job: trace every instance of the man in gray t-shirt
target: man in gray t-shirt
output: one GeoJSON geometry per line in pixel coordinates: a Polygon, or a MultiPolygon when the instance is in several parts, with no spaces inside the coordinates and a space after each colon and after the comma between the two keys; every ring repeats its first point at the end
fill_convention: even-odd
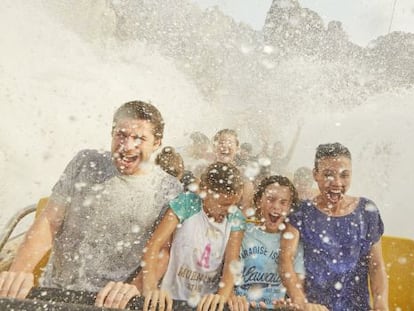
{"type": "Polygon", "coordinates": [[[180,192],[181,186],[177,179],[167,174],[157,166],[148,164],[146,168],[148,172],[142,175],[121,175],[112,163],[110,153],[100,153],[95,150],[83,150],[69,164],[62,177],[53,189],[50,200],[65,207],[65,218],[61,230],[56,233],[52,254],[41,281],[41,285],[47,287],[55,287],[79,290],[97,291],[111,281],[123,281],[129,278],[139,266],[143,248],[151,233],[153,225],[163,207],[180,192]]]}
{"type": "MultiPolygon", "coordinates": [[[[47,206],[29,230],[10,269],[0,275],[0,288],[2,296],[24,298],[33,285],[33,269],[47,251],[51,248],[51,255],[40,285],[69,289],[97,291],[110,281],[123,282],[137,270],[146,241],[151,233],[154,223],[170,199],[174,198],[182,189],[180,182],[149,162],[152,153],[160,147],[164,125],[160,112],[153,106],[144,102],[134,101],[122,105],[115,113],[113,123],[111,153],[92,150],[86,150],[79,152],[66,168],[61,177],[54,187],[47,206]]],[[[111,292],[111,300],[117,291],[125,293],[136,293],[136,289],[129,287],[123,287],[117,283],[115,290],[111,292]]],[[[100,298],[107,295],[107,290],[100,298]]],[[[104,305],[112,305],[110,301],[104,305]]]]}

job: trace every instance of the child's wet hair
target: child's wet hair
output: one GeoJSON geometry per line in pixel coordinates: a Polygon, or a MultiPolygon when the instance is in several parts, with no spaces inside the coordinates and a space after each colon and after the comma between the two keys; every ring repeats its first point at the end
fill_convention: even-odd
{"type": "Polygon", "coordinates": [[[343,156],[351,160],[351,154],[348,148],[341,144],[342,143],[335,142],[337,143],[333,143],[321,144],[317,147],[315,157],[314,167],[317,171],[319,161],[322,159],[330,157],[331,158],[343,156]]]}
{"type": "Polygon", "coordinates": [[[211,164],[206,168],[201,176],[200,181],[200,188],[208,189],[214,192],[222,194],[233,195],[241,193],[243,187],[243,183],[240,171],[233,165],[229,163],[216,162],[211,164]]]}
{"type": "Polygon", "coordinates": [[[272,184],[276,183],[282,186],[288,187],[291,193],[291,199],[292,203],[291,207],[291,211],[295,210],[298,207],[299,203],[299,199],[297,191],[295,187],[291,181],[287,177],[279,175],[270,175],[272,176],[265,177],[259,184],[256,189],[253,200],[256,208],[259,206],[259,202],[263,195],[267,187],[272,184]]]}
{"type": "Polygon", "coordinates": [[[152,104],[141,101],[131,101],[124,104],[116,110],[113,119],[113,124],[112,131],[115,127],[117,122],[122,119],[127,118],[138,120],[144,120],[148,121],[152,124],[154,129],[153,133],[156,138],[161,139],[163,138],[164,126],[164,122],[161,114],[159,110],[154,106],[152,104]]]}
{"type": "Polygon", "coordinates": [[[169,146],[165,146],[157,156],[155,160],[155,164],[159,165],[164,171],[171,175],[175,177],[178,177],[183,174],[184,170],[184,165],[183,160],[180,154],[176,152],[174,148],[169,146]]]}

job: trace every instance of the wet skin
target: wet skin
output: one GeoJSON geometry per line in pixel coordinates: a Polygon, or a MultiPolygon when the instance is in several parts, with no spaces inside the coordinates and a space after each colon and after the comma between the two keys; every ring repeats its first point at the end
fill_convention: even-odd
{"type": "Polygon", "coordinates": [[[161,141],[154,136],[154,130],[153,126],[150,122],[145,120],[130,119],[126,118],[118,121],[112,133],[112,143],[111,150],[114,164],[120,173],[124,175],[141,175],[145,170],[144,164],[149,160],[151,155],[160,145],[161,141]]]}

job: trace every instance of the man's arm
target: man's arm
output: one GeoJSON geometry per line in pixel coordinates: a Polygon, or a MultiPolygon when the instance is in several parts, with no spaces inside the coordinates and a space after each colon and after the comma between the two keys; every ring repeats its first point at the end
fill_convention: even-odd
{"type": "Polygon", "coordinates": [[[373,309],[380,311],[388,311],[388,282],[386,273],[385,266],[382,254],[382,249],[381,240],[380,240],[372,246],[370,253],[369,268],[370,286],[373,298],[373,309]]]}
{"type": "Polygon", "coordinates": [[[64,212],[64,207],[49,200],[47,205],[39,217],[37,217],[25,236],[25,238],[19,248],[8,272],[2,272],[0,276],[0,296],[6,297],[25,298],[28,293],[33,286],[33,271],[38,263],[52,246],[54,238],[62,223],[64,212]]]}

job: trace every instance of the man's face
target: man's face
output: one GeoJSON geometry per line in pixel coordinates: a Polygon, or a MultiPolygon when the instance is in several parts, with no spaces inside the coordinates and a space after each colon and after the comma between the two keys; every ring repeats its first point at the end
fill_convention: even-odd
{"type": "Polygon", "coordinates": [[[214,142],[214,152],[216,157],[216,161],[222,162],[225,163],[233,163],[237,152],[238,152],[238,146],[237,141],[235,136],[230,134],[222,134],[218,139],[218,140],[214,142]]]}
{"type": "Polygon", "coordinates": [[[149,121],[126,118],[118,121],[112,133],[112,144],[111,148],[114,165],[117,167],[118,171],[124,175],[140,175],[143,171],[142,164],[148,161],[152,153],[159,147],[161,142],[160,139],[156,138],[153,133],[153,126],[149,121]]]}

